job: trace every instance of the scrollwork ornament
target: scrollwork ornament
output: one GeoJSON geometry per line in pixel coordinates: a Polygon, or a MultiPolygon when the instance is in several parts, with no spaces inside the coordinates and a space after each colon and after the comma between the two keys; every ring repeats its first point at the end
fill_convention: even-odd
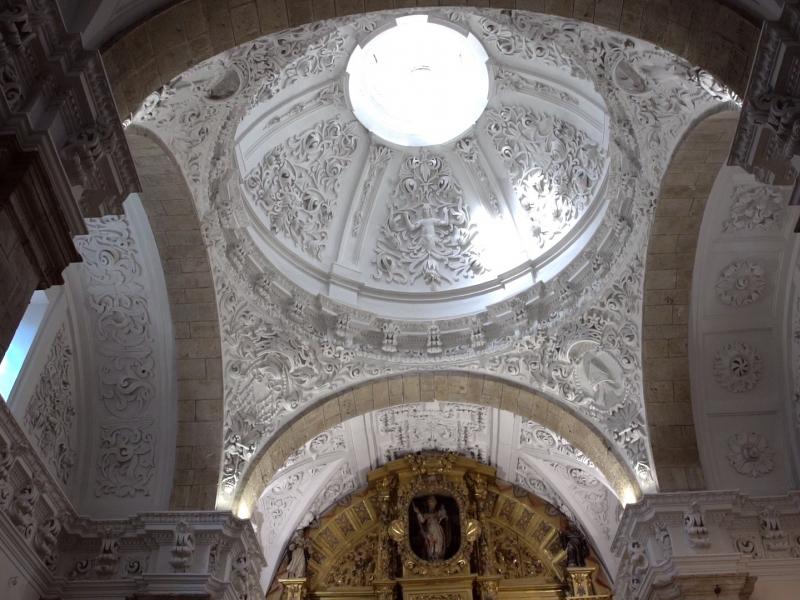
{"type": "Polygon", "coordinates": [[[719,300],[726,305],[739,307],[751,305],[759,300],[765,293],[767,284],[766,277],[766,272],[763,266],[757,262],[748,260],[733,261],[720,272],[715,288],[719,300]]]}
{"type": "Polygon", "coordinates": [[[155,442],[151,427],[152,423],[132,424],[101,427],[101,441],[95,492],[96,496],[111,495],[122,497],[128,497],[140,495],[150,496],[149,483],[154,473],[155,442]]]}
{"type": "Polygon", "coordinates": [[[66,329],[66,325],[61,325],[53,341],[32,397],[25,411],[24,423],[40,451],[63,483],[69,483],[76,457],[73,440],[75,423],[75,411],[73,395],[74,376],[71,344],[66,329]]]}
{"type": "Polygon", "coordinates": [[[747,477],[760,478],[772,472],[775,467],[775,453],[765,436],[751,431],[750,433],[738,433],[728,437],[728,449],[727,458],[730,465],[736,472],[747,477]]]}
{"type": "Polygon", "coordinates": [[[745,343],[738,342],[726,344],[719,349],[714,357],[713,370],[716,382],[722,387],[731,392],[738,393],[747,392],[755,388],[762,376],[763,362],[760,353],[752,346],[745,343]]]}

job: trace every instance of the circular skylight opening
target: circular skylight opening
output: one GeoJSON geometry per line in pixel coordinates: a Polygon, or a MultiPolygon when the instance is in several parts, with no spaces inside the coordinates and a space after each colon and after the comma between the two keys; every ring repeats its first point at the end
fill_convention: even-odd
{"type": "Polygon", "coordinates": [[[396,18],[396,25],[377,34],[363,46],[356,47],[348,62],[347,71],[349,75],[348,92],[354,114],[365,127],[386,141],[405,146],[425,146],[442,144],[455,138],[474,125],[488,103],[489,77],[486,62],[488,57],[480,42],[471,34],[464,34],[449,26],[429,21],[425,14],[396,18]]]}

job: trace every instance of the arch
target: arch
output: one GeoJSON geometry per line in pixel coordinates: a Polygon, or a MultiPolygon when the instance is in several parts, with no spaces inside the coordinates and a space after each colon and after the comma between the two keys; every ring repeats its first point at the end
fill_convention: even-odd
{"type": "Polygon", "coordinates": [[[373,380],[333,394],[294,419],[251,459],[250,466],[244,474],[234,501],[240,515],[249,516],[262,491],[292,452],[323,431],[348,419],[382,408],[410,403],[438,400],[496,407],[535,421],[560,435],[589,457],[604,475],[617,496],[625,502],[633,502],[640,498],[641,490],[633,474],[600,433],[566,408],[520,385],[487,375],[456,371],[412,373],[373,380]]]}
{"type": "Polygon", "coordinates": [[[719,170],[725,164],[738,121],[738,111],[725,111],[706,118],[694,126],[677,148],[663,180],[647,248],[643,318],[643,376],[646,411],[655,467],[661,491],[697,490],[706,487],[699,457],[692,407],[689,378],[690,367],[688,353],[690,292],[697,243],[705,204],[719,170]]]}
{"type": "MultiPolygon", "coordinates": [[[[197,0],[174,1],[164,10],[152,15],[108,44],[102,55],[120,115],[125,116],[133,112],[147,95],[190,67],[214,55],[266,34],[316,21],[352,14],[414,6],[414,2],[371,0],[340,2],[317,0],[243,0],[234,3],[197,0]]],[[[581,2],[532,0],[493,0],[485,4],[498,8],[528,10],[590,22],[640,38],[665,48],[708,70],[742,96],[745,90],[759,35],[759,26],[738,13],[722,0],[655,2],[590,0],[581,2]]],[[[474,3],[454,0],[446,3],[454,7],[474,3]]]]}
{"type": "Polygon", "coordinates": [[[175,366],[178,383],[178,427],[176,441],[175,474],[170,502],[170,509],[214,509],[222,443],[223,395],[221,350],[217,309],[208,255],[190,191],[173,156],[146,130],[132,126],[126,130],[126,137],[142,187],[142,200],[154,234],[167,284],[171,316],[174,325],[176,354],[175,366]]]}

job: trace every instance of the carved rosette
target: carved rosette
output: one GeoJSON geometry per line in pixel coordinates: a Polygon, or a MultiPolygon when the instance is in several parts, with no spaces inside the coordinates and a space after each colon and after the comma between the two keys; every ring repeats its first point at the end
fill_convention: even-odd
{"type": "Polygon", "coordinates": [[[739,474],[754,478],[760,478],[772,472],[775,466],[775,452],[770,446],[767,438],[758,433],[752,432],[748,433],[738,433],[731,436],[728,440],[728,450],[727,457],[729,465],[739,474]]]}
{"type": "Polygon", "coordinates": [[[741,260],[730,263],[720,273],[715,288],[719,301],[726,305],[739,307],[751,305],[759,300],[765,293],[767,285],[765,268],[758,262],[747,260],[741,260]]]}
{"type": "Polygon", "coordinates": [[[747,392],[755,388],[762,376],[763,362],[759,351],[749,344],[739,342],[724,345],[715,354],[713,366],[714,377],[718,384],[729,391],[737,393],[747,392]]]}

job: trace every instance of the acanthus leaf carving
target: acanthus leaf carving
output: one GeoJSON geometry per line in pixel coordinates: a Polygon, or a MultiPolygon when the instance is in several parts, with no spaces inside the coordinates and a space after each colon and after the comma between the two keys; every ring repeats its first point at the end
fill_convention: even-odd
{"type": "Polygon", "coordinates": [[[741,185],[734,188],[732,202],[728,217],[723,224],[723,232],[727,233],[740,232],[777,232],[782,225],[786,202],[781,193],[776,189],[760,185],[741,185]]]}

